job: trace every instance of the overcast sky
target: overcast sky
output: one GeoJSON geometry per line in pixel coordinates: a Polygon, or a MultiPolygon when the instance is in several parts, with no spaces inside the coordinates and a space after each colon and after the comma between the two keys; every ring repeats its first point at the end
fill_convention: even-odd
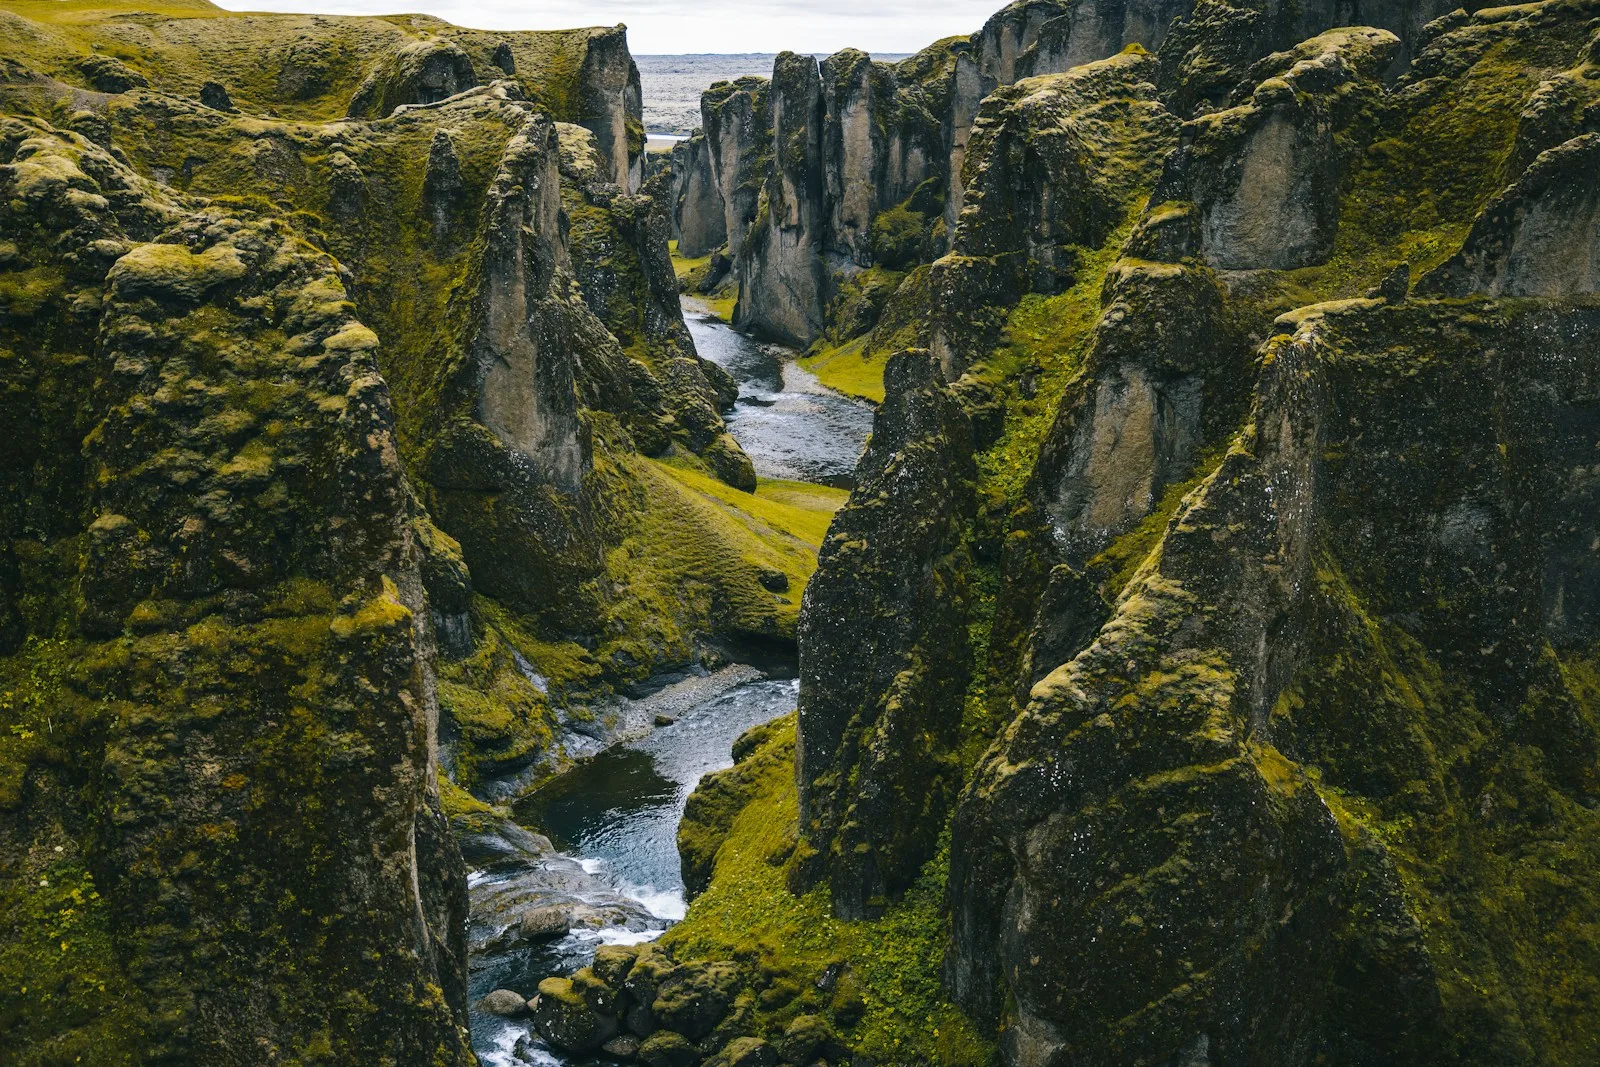
{"type": "Polygon", "coordinates": [[[875,53],[912,52],[942,37],[973,32],[1007,0],[811,0],[802,3],[779,0],[511,0],[222,0],[221,6],[235,10],[298,11],[346,14],[386,14],[415,11],[432,14],[463,26],[491,29],[549,29],[627,23],[631,50],[635,55],[794,51],[826,54],[851,45],[875,53]]]}

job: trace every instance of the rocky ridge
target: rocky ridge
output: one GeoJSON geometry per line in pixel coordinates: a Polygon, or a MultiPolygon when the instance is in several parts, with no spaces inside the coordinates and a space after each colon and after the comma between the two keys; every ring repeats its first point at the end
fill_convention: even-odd
{"type": "MultiPolygon", "coordinates": [[[[703,907],[668,938],[714,958],[738,943],[718,914],[826,906],[865,930],[949,914],[943,985],[1011,1063],[1580,1063],[1591,1057],[1596,972],[1588,960],[1597,866],[1591,555],[1596,338],[1593,128],[1594,5],[1559,1],[1475,13],[1382,6],[1348,27],[1333,10],[1196,6],[1153,43],[989,92],[965,143],[963,207],[932,269],[904,273],[932,314],[889,344],[933,349],[932,377],[904,378],[915,351],[889,357],[874,461],[910,480],[967,468],[971,487],[928,506],[865,479],[835,523],[801,617],[802,688],[793,797],[739,769],[707,784],[726,827],[703,907]],[[940,573],[950,547],[919,557],[904,538],[935,523],[969,560],[959,580],[940,573]],[[911,437],[896,429],[907,403],[958,412],[961,425],[911,437]],[[735,883],[754,878],[744,848],[784,871],[797,903],[735,883]],[[879,738],[923,754],[893,780],[881,773],[879,738]],[[885,621],[953,622],[935,660],[923,629],[885,621]],[[881,573],[893,594],[861,600],[881,573]],[[947,698],[930,668],[962,687],[947,698]]],[[[894,1022],[832,1019],[856,1053],[882,1057],[894,1022]]],[[[751,989],[803,958],[758,930],[751,989]]],[[[820,320],[828,333],[857,308],[841,299],[820,320]]],[[[771,1011],[750,1032],[772,1041],[785,1016],[771,1011]]],[[[966,1063],[953,1040],[930,1058],[966,1063]]],[[[898,296],[881,313],[906,323],[898,296]]]]}
{"type": "Polygon", "coordinates": [[[640,192],[637,78],[621,30],[489,35],[430,20],[234,15],[197,2],[157,16],[6,9],[0,173],[8,205],[0,232],[0,345],[18,436],[6,453],[0,656],[8,734],[1,748],[6,1043],[47,1064],[93,1053],[116,1062],[465,1061],[466,874],[454,836],[482,807],[462,789],[562,761],[563,722],[658,669],[694,663],[719,638],[792,636],[796,604],[766,587],[779,570],[798,595],[808,553],[703,486],[739,499],[755,488],[750,465],[721,422],[733,393],[727,376],[695,356],[678,311],[662,206],[640,192]]]}

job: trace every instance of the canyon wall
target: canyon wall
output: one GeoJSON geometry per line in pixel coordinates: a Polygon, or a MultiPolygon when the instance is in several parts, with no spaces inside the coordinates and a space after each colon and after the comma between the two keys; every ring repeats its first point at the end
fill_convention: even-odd
{"type": "Polygon", "coordinates": [[[5,1043],[27,1062],[474,1062],[466,1034],[465,868],[448,820],[474,790],[557,757],[558,715],[664,666],[694,663],[709,639],[792,636],[796,606],[763,586],[768,571],[672,471],[753,490],[753,470],[721,420],[735,393],[728,375],[697,357],[679,312],[665,205],[641,193],[638,80],[621,29],[489,34],[431,20],[235,15],[196,1],[150,16],[125,11],[0,13],[7,35],[0,92],[0,373],[17,434],[4,452],[0,518],[0,921],[5,1043]]]}
{"type": "MultiPolygon", "coordinates": [[[[1552,1],[1473,14],[1419,5],[1197,6],[1141,44],[1045,74],[1014,58],[1011,82],[985,94],[962,146],[962,207],[932,268],[907,273],[880,322],[924,316],[928,348],[891,355],[865,479],[836,519],[803,613],[793,806],[755,792],[740,819],[789,818],[799,843],[767,852],[795,890],[870,930],[949,919],[943,987],[1009,1064],[1583,1063],[1595,1054],[1587,1019],[1600,997],[1590,953],[1600,872],[1593,456],[1600,382],[1594,3],[1552,1]]],[[[1071,39],[1012,10],[1008,40],[1069,56],[1071,39]]],[[[1078,5],[1069,25],[1153,26],[1129,5],[1078,5]]],[[[882,1032],[827,1008],[845,1041],[872,1048],[882,1032]]],[[[713,937],[693,910],[676,944],[713,937]]],[[[828,341],[847,310],[843,300],[820,318],[828,341]]],[[[758,1014],[750,1030],[778,1041],[779,1024],[758,1014]]]]}

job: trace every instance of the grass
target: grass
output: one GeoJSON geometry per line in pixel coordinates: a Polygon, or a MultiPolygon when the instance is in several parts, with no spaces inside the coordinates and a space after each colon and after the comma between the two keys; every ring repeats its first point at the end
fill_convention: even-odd
{"type": "Polygon", "coordinates": [[[669,242],[672,265],[682,291],[686,293],[690,305],[714,316],[724,322],[732,324],[734,311],[738,298],[738,288],[730,276],[714,293],[705,294],[689,291],[698,289],[699,278],[710,268],[711,255],[688,259],[679,254],[678,241],[669,242]]]}
{"type": "Polygon", "coordinates": [[[845,971],[830,1006],[858,997],[859,1022],[843,1031],[857,1052],[879,1063],[937,1063],[951,1067],[974,1067],[992,1062],[993,1048],[943,996],[939,974],[947,931],[941,902],[949,863],[947,846],[930,862],[909,892],[878,921],[848,923],[831,917],[826,886],[796,897],[786,888],[783,860],[794,847],[798,816],[793,757],[794,735],[792,725],[767,741],[750,759],[765,763],[751,802],[740,812],[718,854],[712,886],[693,902],[685,919],[662,938],[682,958],[753,960],[776,990],[787,986],[797,995],[785,1004],[763,993],[760,1020],[774,1033],[795,1015],[826,1009],[810,979],[839,963],[845,971]]]}
{"type": "Polygon", "coordinates": [[[1085,252],[1075,284],[1062,293],[1049,296],[1027,295],[1010,314],[1002,346],[974,372],[996,382],[1008,392],[1004,429],[998,443],[978,456],[980,482],[984,490],[1011,502],[1019,501],[1044,439],[1054,421],[1063,391],[1080,369],[1101,310],[1101,293],[1106,277],[1140,212],[1132,209],[1128,221],[1099,248],[1085,252]],[[1037,368],[1036,389],[1032,398],[1026,399],[1019,394],[1017,384],[1026,368],[1037,368]]]}
{"type": "Polygon", "coordinates": [[[800,365],[815,375],[826,386],[844,394],[877,403],[884,401],[884,372],[888,359],[888,352],[868,354],[864,351],[869,336],[864,335],[837,347],[824,348],[799,359],[800,365]]]}
{"type": "Polygon", "coordinates": [[[800,591],[816,568],[816,556],[834,514],[848,498],[848,491],[800,482],[759,479],[755,494],[747,494],[705,474],[658,460],[650,460],[649,468],[666,476],[695,515],[693,539],[708,537],[723,542],[743,559],[756,561],[783,571],[790,581],[790,595],[797,606],[800,591]]]}

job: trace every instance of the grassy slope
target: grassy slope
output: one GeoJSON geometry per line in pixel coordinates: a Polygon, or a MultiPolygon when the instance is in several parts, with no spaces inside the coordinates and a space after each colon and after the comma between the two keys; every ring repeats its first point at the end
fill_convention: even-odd
{"type": "Polygon", "coordinates": [[[525,93],[560,121],[579,121],[582,106],[574,89],[592,37],[606,31],[587,28],[551,31],[483,31],[461,28],[427,15],[358,16],[232,12],[200,0],[164,0],[154,3],[95,0],[3,0],[0,10],[27,18],[32,25],[4,19],[8,55],[39,71],[75,85],[88,85],[76,62],[90,51],[114,57],[150,79],[152,88],[194,97],[204,81],[221,81],[241,109],[308,121],[332,121],[341,118],[365,74],[382,54],[433,34],[450,38],[468,52],[481,82],[506,76],[490,59],[495,47],[506,42],[516,59],[516,79],[525,93]]]}
{"type": "MultiPolygon", "coordinates": [[[[716,292],[702,295],[697,292],[689,298],[692,303],[726,323],[731,323],[738,296],[737,286],[729,278],[716,292]]],[[[679,255],[677,241],[672,241],[670,247],[673,267],[682,289],[688,291],[697,287],[699,277],[709,268],[712,256],[686,258],[679,255]]]]}
{"type": "Polygon", "coordinates": [[[888,352],[867,353],[865,349],[868,338],[865,334],[837,347],[827,347],[801,358],[800,365],[817,376],[824,385],[844,394],[880,404],[884,398],[883,374],[888,360],[888,352]]]}
{"type": "Polygon", "coordinates": [[[860,1022],[844,1031],[856,1050],[878,1062],[977,1065],[989,1062],[990,1048],[968,1021],[942,998],[939,974],[946,932],[941,903],[948,856],[935,859],[906,897],[877,922],[842,922],[831,917],[826,886],[796,898],[785,888],[783,862],[795,844],[797,828],[797,791],[793,768],[794,727],[791,719],[749,759],[762,770],[752,801],[741,811],[717,857],[712,886],[692,903],[687,919],[670,930],[663,940],[682,958],[752,959],[773,983],[760,1000],[759,1021],[776,1032],[793,1016],[822,1011],[860,1013],[860,1022]],[[830,997],[818,997],[813,979],[833,964],[844,964],[848,975],[830,997]],[[781,990],[795,998],[787,1001],[771,991],[781,990]]]}

